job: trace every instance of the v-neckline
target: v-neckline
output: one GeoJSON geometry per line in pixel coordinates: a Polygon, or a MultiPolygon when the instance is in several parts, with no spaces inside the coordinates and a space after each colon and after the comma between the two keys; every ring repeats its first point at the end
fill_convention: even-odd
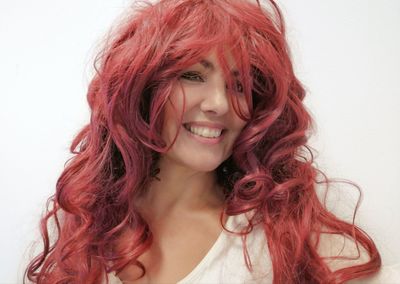
{"type": "MultiPolygon", "coordinates": [[[[209,262],[209,260],[214,258],[214,256],[218,253],[222,246],[221,245],[226,237],[227,237],[225,229],[222,229],[222,230],[218,237],[214,243],[203,258],[200,261],[187,275],[177,282],[177,284],[180,284],[184,282],[190,282],[190,279],[197,276],[209,262]]],[[[226,228],[230,229],[232,217],[234,216],[227,216],[226,220],[225,225],[226,228]]]]}
{"type": "MultiPolygon", "coordinates": [[[[214,258],[215,255],[217,255],[221,248],[221,244],[223,244],[228,232],[223,228],[221,232],[214,243],[205,255],[195,267],[185,276],[180,280],[175,283],[177,284],[188,283],[192,282],[190,280],[195,277],[204,270],[205,266],[209,263],[209,260],[214,258]]],[[[110,273],[111,275],[112,284],[123,284],[122,280],[116,275],[115,271],[110,273]]],[[[234,216],[227,216],[225,222],[225,227],[231,230],[231,228],[234,216]]]]}

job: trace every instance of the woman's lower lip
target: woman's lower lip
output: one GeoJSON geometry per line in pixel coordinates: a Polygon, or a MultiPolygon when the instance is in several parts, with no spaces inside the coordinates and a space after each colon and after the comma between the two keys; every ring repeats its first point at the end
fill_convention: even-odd
{"type": "Polygon", "coordinates": [[[187,134],[188,132],[188,136],[193,139],[194,139],[201,143],[211,145],[217,144],[221,142],[224,136],[224,130],[219,137],[213,138],[209,138],[200,136],[195,134],[188,130],[183,126],[182,127],[187,134]]]}

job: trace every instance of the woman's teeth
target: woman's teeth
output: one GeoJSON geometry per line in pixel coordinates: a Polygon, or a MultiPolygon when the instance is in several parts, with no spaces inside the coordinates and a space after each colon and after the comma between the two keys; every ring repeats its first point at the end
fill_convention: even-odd
{"type": "Polygon", "coordinates": [[[198,127],[185,125],[185,128],[191,132],[192,133],[196,135],[208,138],[216,138],[220,136],[222,132],[222,129],[212,129],[205,127],[198,127]]]}

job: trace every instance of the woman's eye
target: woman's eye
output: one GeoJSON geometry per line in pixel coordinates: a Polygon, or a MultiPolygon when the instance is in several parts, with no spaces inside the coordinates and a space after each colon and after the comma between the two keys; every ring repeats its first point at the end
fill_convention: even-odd
{"type": "Polygon", "coordinates": [[[204,80],[200,73],[194,72],[186,72],[182,74],[180,78],[187,80],[200,82],[204,82],[204,80]]]}
{"type": "Polygon", "coordinates": [[[242,83],[240,81],[236,81],[236,91],[242,93],[243,93],[244,89],[242,83]]]}
{"type": "MultiPolygon", "coordinates": [[[[244,88],[241,82],[240,81],[236,81],[234,86],[232,87],[234,87],[233,90],[238,93],[242,93],[244,92],[244,88]]],[[[230,86],[226,85],[226,88],[229,89],[229,87],[230,86]]]]}

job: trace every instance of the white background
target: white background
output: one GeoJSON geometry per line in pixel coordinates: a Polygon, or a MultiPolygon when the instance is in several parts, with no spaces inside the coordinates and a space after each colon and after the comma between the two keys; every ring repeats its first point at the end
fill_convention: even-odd
{"type": "MultiPolygon", "coordinates": [[[[317,134],[311,139],[311,145],[318,150],[317,163],[329,176],[350,179],[361,186],[364,197],[356,220],[376,241],[386,266],[400,261],[400,188],[398,181],[400,174],[400,70],[400,1],[392,0],[312,0],[308,1],[280,0],[288,25],[287,33],[292,50],[296,73],[307,89],[306,104],[315,119],[317,134]]],[[[1,227],[0,256],[0,283],[20,283],[31,243],[39,238],[38,221],[45,207],[45,201],[55,191],[55,184],[69,155],[68,148],[74,135],[88,121],[89,113],[85,95],[92,70],[92,64],[97,45],[114,20],[131,2],[122,0],[58,1],[43,0],[35,1],[0,1],[0,187],[1,191],[0,206],[1,227]]],[[[330,208],[347,219],[355,202],[356,192],[348,186],[334,186],[331,201],[330,208]]]]}

